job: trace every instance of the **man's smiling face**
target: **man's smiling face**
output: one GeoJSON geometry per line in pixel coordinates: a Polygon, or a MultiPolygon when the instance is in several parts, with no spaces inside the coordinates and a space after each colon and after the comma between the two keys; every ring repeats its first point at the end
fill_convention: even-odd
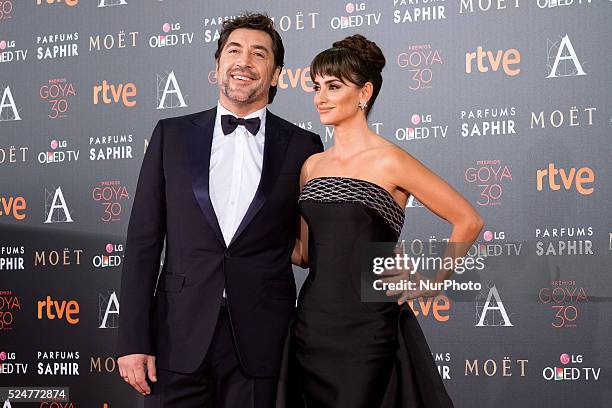
{"type": "Polygon", "coordinates": [[[233,106],[239,106],[243,108],[249,105],[259,109],[267,105],[270,86],[276,86],[280,72],[280,67],[275,68],[274,55],[272,49],[272,39],[268,34],[262,31],[244,28],[240,28],[233,31],[230,35],[216,62],[216,71],[221,103],[229,109],[233,106]]]}

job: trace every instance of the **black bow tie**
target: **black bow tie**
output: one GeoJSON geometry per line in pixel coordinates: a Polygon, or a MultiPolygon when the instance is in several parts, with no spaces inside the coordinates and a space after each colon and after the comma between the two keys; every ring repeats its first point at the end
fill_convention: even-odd
{"type": "Polygon", "coordinates": [[[244,126],[251,134],[256,135],[260,127],[261,122],[259,117],[251,118],[250,119],[238,118],[232,115],[221,115],[221,124],[224,135],[227,135],[231,133],[240,125],[244,126]]]}

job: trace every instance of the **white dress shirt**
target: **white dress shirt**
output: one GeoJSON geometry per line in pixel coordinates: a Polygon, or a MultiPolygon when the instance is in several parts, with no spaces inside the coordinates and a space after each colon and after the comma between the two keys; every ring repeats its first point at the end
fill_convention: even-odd
{"type": "MultiPolygon", "coordinates": [[[[244,126],[240,125],[230,134],[224,136],[221,125],[221,116],[228,114],[239,117],[226,109],[218,102],[210,157],[209,180],[209,187],[210,197],[226,246],[230,243],[248,208],[254,197],[261,178],[265,137],[266,108],[265,107],[244,117],[246,119],[259,117],[262,123],[256,135],[252,135],[244,126]]],[[[223,294],[225,298],[225,289],[223,294]]]]}

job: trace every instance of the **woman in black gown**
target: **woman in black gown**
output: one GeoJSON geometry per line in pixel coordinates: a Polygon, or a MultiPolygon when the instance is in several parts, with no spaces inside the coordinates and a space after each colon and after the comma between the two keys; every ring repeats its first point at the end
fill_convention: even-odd
{"type": "MultiPolygon", "coordinates": [[[[413,157],[368,129],[366,118],[382,85],[381,71],[386,61],[378,46],[361,35],[354,35],[336,43],[313,59],[310,70],[315,90],[314,102],[323,124],[334,126],[334,146],[322,153],[311,156],[304,164],[300,178],[302,187],[299,204],[302,217],[301,226],[292,259],[295,264],[311,267],[300,293],[296,313],[288,337],[277,406],[289,408],[386,408],[453,407],[438,373],[425,338],[411,309],[401,302],[413,297],[432,296],[437,292],[404,293],[397,303],[369,303],[361,301],[358,245],[364,242],[397,242],[403,225],[405,204],[410,193],[431,210],[452,224],[451,242],[473,242],[483,225],[482,219],[463,197],[413,157]]],[[[437,276],[438,281],[447,276],[437,276]]]]}

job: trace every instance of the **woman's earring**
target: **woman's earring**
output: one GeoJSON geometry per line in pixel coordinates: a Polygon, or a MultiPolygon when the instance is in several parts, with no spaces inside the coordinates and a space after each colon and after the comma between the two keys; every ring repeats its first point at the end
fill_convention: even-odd
{"type": "Polygon", "coordinates": [[[359,101],[358,107],[363,111],[364,110],[367,108],[367,103],[362,101],[359,101]]]}

